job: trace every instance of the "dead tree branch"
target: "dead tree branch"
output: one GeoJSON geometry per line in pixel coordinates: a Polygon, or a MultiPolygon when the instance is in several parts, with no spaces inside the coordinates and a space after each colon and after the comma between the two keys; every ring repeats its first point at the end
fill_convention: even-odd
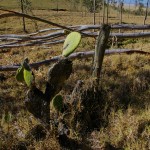
{"type": "MultiPolygon", "coordinates": [[[[58,31],[60,32],[56,32],[41,36],[37,36],[21,35],[16,35],[12,34],[6,35],[0,35],[0,40],[3,41],[1,45],[0,43],[0,49],[6,48],[10,48],[26,46],[30,46],[41,45],[41,44],[45,45],[58,44],[63,42],[64,40],[64,38],[62,38],[58,40],[53,40],[56,38],[61,37],[65,35],[64,31],[58,31]],[[24,42],[26,43],[21,43],[24,42]],[[12,42],[13,41],[15,42],[12,42]]],[[[142,33],[144,32],[140,32],[138,33],[112,33],[110,34],[110,38],[114,37],[119,38],[146,38],[150,37],[150,32],[142,33]]],[[[98,36],[98,32],[82,32],[85,33],[85,34],[93,37],[97,37],[98,36]]]]}
{"type": "MultiPolygon", "coordinates": [[[[61,28],[64,29],[71,31],[76,31],[74,29],[61,25],[47,20],[34,16],[33,16],[26,14],[14,11],[4,9],[0,8],[0,10],[15,14],[17,16],[24,17],[30,19],[35,20],[49,24],[53,26],[56,26],[61,28]]],[[[0,18],[3,18],[7,16],[8,15],[3,14],[5,15],[0,15],[0,18]]],[[[83,35],[86,36],[87,36],[86,33],[79,32],[83,35]]],[[[90,36],[92,37],[92,35],[87,35],[90,36]]]]}
{"type": "MultiPolygon", "coordinates": [[[[150,55],[150,53],[148,52],[137,50],[121,49],[117,49],[115,50],[106,50],[105,53],[106,55],[113,54],[121,54],[119,53],[131,54],[136,53],[141,54],[150,55]]],[[[74,53],[69,56],[69,59],[73,60],[76,59],[81,59],[91,57],[93,57],[94,53],[94,49],[93,51],[81,52],[74,53]]],[[[59,60],[62,56],[56,56],[52,58],[51,59],[38,62],[36,62],[29,65],[33,68],[37,68],[43,65],[48,65],[55,62],[59,60]]],[[[15,65],[1,66],[0,67],[0,71],[16,71],[20,66],[20,64],[15,64],[17,65],[13,64],[15,65]]]]}

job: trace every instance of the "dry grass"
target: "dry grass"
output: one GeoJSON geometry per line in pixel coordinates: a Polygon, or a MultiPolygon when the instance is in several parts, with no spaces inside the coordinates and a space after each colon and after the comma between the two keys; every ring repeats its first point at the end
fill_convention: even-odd
{"type": "MultiPolygon", "coordinates": [[[[134,149],[136,150],[140,149],[145,150],[150,149],[150,104],[149,100],[150,94],[150,82],[149,78],[150,74],[150,58],[149,56],[133,54],[134,55],[120,55],[106,56],[104,59],[101,82],[101,86],[108,102],[108,106],[105,106],[110,109],[109,114],[106,111],[107,125],[100,127],[99,131],[94,131],[89,134],[87,132],[87,140],[93,149],[111,149],[112,147],[125,149],[128,150],[134,149]],[[109,106],[109,103],[114,105],[109,106]]],[[[0,125],[0,149],[9,149],[19,140],[23,141],[27,132],[39,122],[29,113],[28,113],[24,105],[24,98],[28,89],[24,84],[18,83],[15,79],[15,72],[2,72],[0,75],[6,77],[5,81],[0,81],[0,122],[4,113],[10,112],[12,115],[12,122],[0,125]]],[[[62,45],[51,45],[49,49],[45,49],[41,47],[25,47],[16,49],[16,48],[9,49],[7,53],[0,53],[0,65],[10,65],[16,63],[20,63],[27,55],[32,63],[33,62],[48,59],[53,56],[61,54],[62,45]]],[[[82,12],[54,12],[46,10],[35,10],[34,14],[63,25],[89,24],[93,23],[92,14],[87,13],[82,16],[82,12]]],[[[86,59],[82,60],[75,60],[73,63],[73,73],[64,86],[62,93],[66,95],[70,94],[77,80],[89,80],[91,73],[92,59],[86,59]]],[[[0,33],[3,34],[13,33],[22,34],[21,20],[16,17],[3,19],[0,20],[0,33]]],[[[34,141],[28,147],[28,149],[44,150],[57,149],[55,150],[61,149],[56,137],[52,135],[43,141],[38,142],[34,141]]],[[[150,47],[150,43],[149,39],[145,39],[139,40],[135,39],[134,41],[130,40],[125,40],[122,48],[142,49],[148,51],[150,47]]],[[[41,66],[38,70],[34,70],[37,86],[44,91],[44,85],[45,85],[48,66],[41,66]]],[[[95,40],[90,38],[86,39],[83,39],[78,50],[89,50],[94,49],[95,40]]],[[[35,31],[34,24],[27,20],[27,29],[31,32],[35,31]]],[[[40,29],[51,27],[42,23],[38,23],[39,30],[40,29]]],[[[136,20],[134,18],[134,23],[140,24],[143,20],[143,15],[136,20]]],[[[123,17],[126,18],[125,22],[129,23],[133,23],[132,16],[128,19],[128,15],[123,17]]],[[[98,13],[97,15],[97,23],[99,22],[98,13]]],[[[112,19],[111,23],[117,22],[112,19]]]]}
{"type": "MultiPolygon", "coordinates": [[[[150,128],[149,130],[150,125],[149,114],[150,116],[149,101],[150,94],[149,85],[149,80],[150,70],[147,65],[150,61],[149,57],[134,54],[134,55],[109,56],[105,57],[103,67],[103,72],[101,81],[101,85],[106,98],[108,100],[108,104],[107,108],[111,110],[110,114],[104,113],[108,118],[108,125],[100,128],[100,131],[93,131],[89,136],[90,143],[93,148],[99,147],[103,150],[107,145],[119,148],[128,149],[145,149],[149,148],[150,128]],[[113,103],[113,107],[109,107],[109,103],[113,103]]],[[[1,126],[1,143],[3,144],[10,145],[18,140],[24,140],[25,134],[34,126],[38,123],[31,114],[27,112],[23,102],[27,89],[25,85],[21,85],[17,83],[12,73],[5,73],[6,81],[1,83],[1,89],[2,89],[0,93],[1,97],[1,116],[9,110],[13,114],[13,119],[9,126],[9,131],[7,125],[9,124],[5,124],[1,126]],[[8,134],[7,139],[4,135],[8,134]]],[[[77,80],[82,79],[89,80],[91,68],[92,60],[86,60],[78,61],[78,60],[74,62],[74,72],[66,83],[63,89],[62,93],[65,93],[67,96],[71,92],[77,80]],[[78,65],[82,63],[82,65],[78,65]]],[[[37,149],[59,149],[59,144],[55,138],[50,137],[43,141],[39,142],[35,142],[29,147],[37,149]]],[[[41,67],[39,71],[34,71],[36,76],[36,80],[38,87],[42,88],[45,82],[47,67],[41,67]]]]}

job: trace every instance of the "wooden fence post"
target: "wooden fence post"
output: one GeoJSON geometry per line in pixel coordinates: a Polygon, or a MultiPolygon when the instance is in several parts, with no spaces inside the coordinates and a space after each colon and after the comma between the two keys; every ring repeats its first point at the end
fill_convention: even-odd
{"type": "Polygon", "coordinates": [[[94,68],[93,72],[93,76],[96,80],[97,84],[99,83],[101,68],[102,70],[102,65],[105,52],[105,51],[107,44],[110,32],[111,27],[109,26],[111,25],[103,24],[98,36],[95,48],[94,64],[93,68],[94,68]]]}

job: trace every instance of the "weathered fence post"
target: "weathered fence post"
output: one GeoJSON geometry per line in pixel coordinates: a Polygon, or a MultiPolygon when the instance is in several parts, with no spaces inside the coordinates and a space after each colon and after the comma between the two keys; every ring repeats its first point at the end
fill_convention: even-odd
{"type": "Polygon", "coordinates": [[[104,24],[101,29],[98,36],[95,48],[94,64],[93,67],[94,68],[93,72],[93,76],[96,80],[97,83],[99,83],[100,73],[102,68],[102,64],[105,52],[106,47],[108,40],[110,32],[111,27],[109,26],[111,25],[104,24]]]}

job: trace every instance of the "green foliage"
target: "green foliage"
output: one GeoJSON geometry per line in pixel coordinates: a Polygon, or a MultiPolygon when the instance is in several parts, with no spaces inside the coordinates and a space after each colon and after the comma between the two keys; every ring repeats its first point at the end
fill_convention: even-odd
{"type": "MultiPolygon", "coordinates": [[[[91,12],[93,12],[94,7],[93,2],[93,0],[83,0],[83,5],[91,12]]],[[[100,5],[101,3],[102,5],[102,0],[95,0],[95,9],[97,9],[100,5]]]]}
{"type": "MultiPolygon", "coordinates": [[[[34,77],[32,71],[30,67],[28,58],[26,58],[22,64],[21,67],[18,68],[16,75],[16,80],[20,82],[26,81],[24,82],[26,83],[28,87],[30,87],[33,81],[34,77]]],[[[63,56],[67,57],[68,56],[76,49],[79,44],[81,40],[81,34],[77,32],[72,32],[66,37],[63,47],[62,57],[63,56]]],[[[67,30],[66,32],[68,32],[67,30]]]]}
{"type": "Polygon", "coordinates": [[[26,81],[25,82],[27,85],[28,86],[30,87],[34,78],[32,72],[32,71],[29,65],[29,61],[28,58],[26,58],[21,66],[21,67],[18,68],[16,75],[16,80],[20,82],[26,81]]]}
{"type": "Polygon", "coordinates": [[[22,82],[24,81],[23,71],[24,69],[22,65],[21,67],[19,67],[17,71],[16,76],[17,81],[22,82]]]}
{"type": "Polygon", "coordinates": [[[81,34],[77,32],[71,32],[66,38],[63,46],[63,50],[62,55],[66,57],[70,55],[77,47],[79,44],[81,40],[81,34]]]}
{"type": "Polygon", "coordinates": [[[2,115],[1,126],[2,126],[6,123],[10,123],[12,120],[12,116],[11,112],[7,112],[2,115]]]}
{"type": "Polygon", "coordinates": [[[63,107],[63,97],[61,95],[56,95],[53,99],[52,101],[53,107],[56,109],[54,110],[61,111],[63,107]]]}
{"type": "Polygon", "coordinates": [[[24,69],[23,73],[24,75],[24,79],[27,85],[30,86],[32,84],[33,78],[32,72],[33,71],[29,70],[24,69]]]}
{"type": "Polygon", "coordinates": [[[133,39],[128,39],[122,42],[124,46],[125,45],[132,44],[137,42],[137,40],[133,39]]]}
{"type": "Polygon", "coordinates": [[[143,11],[144,5],[143,3],[139,3],[138,5],[138,9],[135,11],[135,15],[143,15],[144,13],[144,9],[143,11]]]}

